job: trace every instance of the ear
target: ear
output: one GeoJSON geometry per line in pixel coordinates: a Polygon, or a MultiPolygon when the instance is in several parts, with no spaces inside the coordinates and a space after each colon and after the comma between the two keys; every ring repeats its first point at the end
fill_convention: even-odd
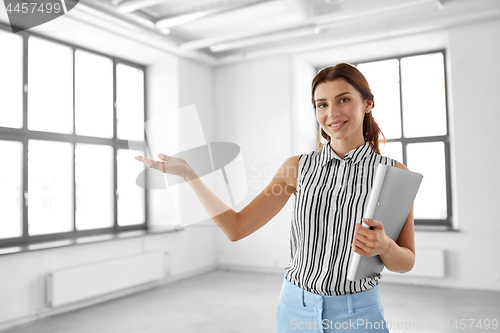
{"type": "Polygon", "coordinates": [[[366,103],[365,113],[370,113],[372,108],[373,108],[373,106],[374,102],[370,100],[367,100],[366,103]]]}

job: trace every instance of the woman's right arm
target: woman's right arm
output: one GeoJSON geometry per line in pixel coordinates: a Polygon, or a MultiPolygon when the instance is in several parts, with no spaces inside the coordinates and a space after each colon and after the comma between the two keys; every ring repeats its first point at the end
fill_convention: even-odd
{"type": "MultiPolygon", "coordinates": [[[[275,174],[273,178],[266,188],[245,207],[240,212],[236,212],[228,206],[210,190],[202,180],[185,161],[185,171],[181,175],[189,185],[210,217],[232,242],[242,239],[259,229],[272,219],[284,206],[288,200],[291,194],[295,193],[297,181],[298,163],[298,155],[289,158],[285,161],[275,174]]],[[[159,170],[165,170],[169,173],[169,167],[175,167],[178,171],[178,166],[173,164],[179,163],[179,159],[173,158],[166,160],[162,158],[164,165],[158,167],[159,170]]]]}
{"type": "Polygon", "coordinates": [[[284,206],[288,200],[291,194],[295,193],[297,180],[298,160],[298,156],[292,156],[285,161],[275,174],[273,178],[264,190],[239,212],[234,211],[215,195],[191,169],[188,173],[185,179],[189,184],[207,212],[212,216],[212,219],[233,243],[234,242],[246,237],[262,227],[274,217],[284,206]],[[218,211],[220,215],[216,215],[218,211]]]}

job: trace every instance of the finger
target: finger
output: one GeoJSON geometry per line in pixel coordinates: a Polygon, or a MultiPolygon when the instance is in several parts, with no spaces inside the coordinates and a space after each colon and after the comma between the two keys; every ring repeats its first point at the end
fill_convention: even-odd
{"type": "Polygon", "coordinates": [[[371,235],[366,235],[359,233],[355,236],[355,240],[356,239],[366,244],[372,240],[372,239],[371,235]]]}
{"type": "Polygon", "coordinates": [[[362,221],[369,226],[374,227],[380,227],[382,223],[380,221],[372,219],[373,218],[363,218],[362,221]]]}
{"type": "Polygon", "coordinates": [[[357,243],[354,243],[350,246],[352,246],[353,251],[361,255],[362,256],[366,256],[367,253],[366,252],[363,248],[362,245],[358,245],[357,243]]]}
{"type": "Polygon", "coordinates": [[[361,226],[358,227],[360,228],[356,231],[355,232],[353,239],[356,239],[360,241],[365,244],[369,244],[369,243],[373,242],[374,236],[374,231],[361,226]]]}
{"type": "Polygon", "coordinates": [[[373,244],[369,243],[369,244],[364,243],[361,241],[357,240],[356,242],[353,242],[353,246],[360,250],[360,254],[367,257],[372,256],[373,250],[374,249],[373,244]]]}
{"type": "Polygon", "coordinates": [[[369,245],[373,242],[371,240],[365,237],[361,238],[356,238],[353,242],[355,245],[364,249],[366,249],[371,246],[369,245]]]}
{"type": "Polygon", "coordinates": [[[368,227],[362,225],[362,223],[356,223],[355,226],[355,230],[356,232],[365,233],[370,230],[368,227]]]}
{"type": "Polygon", "coordinates": [[[141,157],[142,162],[148,166],[149,167],[151,167],[152,163],[153,162],[149,159],[145,157],[141,157]]]}
{"type": "Polygon", "coordinates": [[[158,154],[158,156],[161,160],[165,160],[166,161],[170,160],[170,157],[167,155],[163,154],[159,153],[161,154],[158,154]]]}
{"type": "Polygon", "coordinates": [[[359,222],[355,227],[355,232],[358,236],[359,235],[366,237],[369,237],[373,231],[365,227],[363,227],[359,222]]]}

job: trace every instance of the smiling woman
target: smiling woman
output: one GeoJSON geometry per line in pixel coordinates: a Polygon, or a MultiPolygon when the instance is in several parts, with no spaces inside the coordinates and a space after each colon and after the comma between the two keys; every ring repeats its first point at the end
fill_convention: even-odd
{"type": "Polygon", "coordinates": [[[233,243],[246,237],[268,223],[284,206],[292,194],[296,195],[290,237],[291,257],[286,269],[277,314],[276,327],[278,333],[291,332],[305,328],[307,332],[319,332],[335,330],[339,332],[349,331],[349,323],[362,321],[373,328],[368,331],[387,332],[382,305],[379,297],[378,282],[382,275],[377,274],[355,281],[347,280],[348,263],[354,252],[366,257],[379,255],[388,270],[402,273],[411,270],[415,261],[413,215],[411,210],[396,243],[386,235],[381,221],[370,219],[364,221],[371,229],[359,228],[366,201],[371,188],[376,167],[380,164],[406,169],[404,165],[393,159],[380,155],[379,142],[385,140],[371,112],[375,104],[373,95],[364,76],[353,65],[343,63],[320,70],[312,82],[312,100],[321,130],[321,138],[328,140],[319,150],[287,158],[267,187],[245,207],[239,212],[234,211],[210,190],[186,161],[176,157],[159,154],[159,162],[140,155],[136,156],[137,160],[156,170],[181,177],[187,182],[211,218],[233,243]]]}
{"type": "Polygon", "coordinates": [[[387,332],[383,308],[379,297],[378,282],[382,275],[377,274],[355,281],[348,281],[347,276],[348,265],[353,252],[366,257],[378,255],[389,270],[403,273],[411,270],[414,263],[414,243],[413,216],[410,212],[397,242],[392,241],[385,233],[382,222],[372,219],[362,220],[372,228],[359,228],[364,206],[373,183],[374,172],[379,163],[406,169],[406,167],[393,159],[380,155],[379,143],[384,137],[371,112],[375,105],[374,97],[364,76],[358,69],[346,62],[321,69],[314,78],[311,87],[312,101],[320,128],[317,151],[300,155],[298,169],[297,190],[291,236],[292,257],[287,267],[278,308],[277,332],[292,332],[291,322],[301,322],[308,332],[336,331],[347,332],[352,327],[348,323],[366,323],[367,327],[356,327],[356,331],[362,332],[373,331],[387,332]],[[312,193],[308,189],[318,185],[322,186],[320,191],[312,193]],[[328,141],[321,146],[321,139],[328,141]]]}
{"type": "Polygon", "coordinates": [[[350,112],[355,118],[351,120],[350,128],[358,134],[362,134],[362,138],[357,137],[357,141],[369,142],[371,147],[376,153],[380,154],[379,144],[385,141],[384,136],[371,113],[371,109],[375,107],[374,97],[369,87],[367,80],[359,70],[350,64],[344,63],[340,63],[333,67],[327,67],[318,72],[312,82],[312,103],[315,107],[316,114],[320,127],[320,135],[318,139],[318,151],[321,146],[321,138],[328,140],[332,139],[331,134],[339,132],[332,132],[332,130],[341,130],[340,126],[344,127],[343,123],[348,121],[348,119],[338,119],[339,115],[338,113],[328,115],[325,110],[329,110],[337,112],[340,109],[329,108],[327,109],[328,103],[332,104],[342,105],[342,109],[350,112]],[[361,122],[356,117],[356,113],[352,113],[354,109],[361,107],[362,102],[366,107],[365,113],[361,114],[361,122]],[[330,121],[327,125],[319,119],[326,118],[330,121]],[[332,96],[331,91],[344,91],[336,95],[332,96]],[[352,124],[353,120],[357,123],[352,124]]]}

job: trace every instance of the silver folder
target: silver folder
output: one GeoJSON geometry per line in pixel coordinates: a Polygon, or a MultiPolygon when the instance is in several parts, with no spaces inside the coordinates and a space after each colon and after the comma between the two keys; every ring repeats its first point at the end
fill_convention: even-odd
{"type": "MultiPolygon", "coordinates": [[[[402,169],[381,164],[379,164],[375,172],[374,180],[365,209],[363,213],[363,217],[368,218],[372,218],[383,223],[385,233],[396,242],[410,212],[415,198],[423,178],[421,174],[402,169]]],[[[354,252],[351,247],[351,258],[348,270],[347,279],[354,281],[380,273],[385,266],[379,256],[368,257],[364,257],[354,252]]]]}

